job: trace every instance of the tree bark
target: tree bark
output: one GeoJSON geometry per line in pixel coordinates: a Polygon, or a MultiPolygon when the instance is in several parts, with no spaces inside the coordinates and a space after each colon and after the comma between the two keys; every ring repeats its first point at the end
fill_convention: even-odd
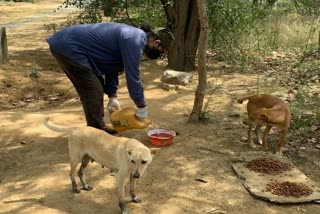
{"type": "Polygon", "coordinates": [[[178,0],[174,0],[174,9],[173,7],[174,15],[174,29],[173,34],[175,38],[171,49],[168,54],[168,61],[169,67],[174,70],[181,71],[192,71],[196,69],[195,62],[196,54],[198,43],[200,29],[199,24],[197,6],[197,2],[192,0],[183,0],[185,1],[178,0]]]}
{"type": "Polygon", "coordinates": [[[193,109],[189,117],[189,122],[197,122],[201,116],[203,105],[204,98],[207,87],[207,81],[206,58],[206,53],[208,37],[208,30],[209,28],[207,15],[206,8],[206,1],[204,0],[197,0],[198,7],[198,11],[200,23],[200,33],[198,51],[198,72],[199,80],[196,91],[195,92],[195,97],[193,109]]]}
{"type": "Polygon", "coordinates": [[[320,56],[320,31],[319,29],[318,40],[318,56],[320,56]]]}
{"type": "Polygon", "coordinates": [[[103,0],[102,3],[103,5],[102,6],[103,14],[105,17],[112,16],[113,9],[116,5],[116,1],[115,3],[114,0],[103,0]]]}
{"type": "Polygon", "coordinates": [[[0,30],[0,65],[5,64],[9,61],[8,49],[7,44],[6,29],[5,27],[1,27],[0,30]]]}
{"type": "Polygon", "coordinates": [[[174,11],[172,5],[171,0],[161,0],[161,2],[165,12],[167,21],[167,27],[166,25],[167,29],[169,29],[172,33],[174,30],[174,11]]]}

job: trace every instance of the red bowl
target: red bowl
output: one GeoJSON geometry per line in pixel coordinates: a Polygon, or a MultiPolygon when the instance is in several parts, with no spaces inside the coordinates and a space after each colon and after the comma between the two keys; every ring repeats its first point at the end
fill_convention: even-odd
{"type": "Polygon", "coordinates": [[[173,140],[176,135],[177,134],[173,131],[169,131],[164,129],[156,129],[148,132],[149,139],[150,143],[156,146],[162,147],[167,146],[171,144],[173,140]]]}

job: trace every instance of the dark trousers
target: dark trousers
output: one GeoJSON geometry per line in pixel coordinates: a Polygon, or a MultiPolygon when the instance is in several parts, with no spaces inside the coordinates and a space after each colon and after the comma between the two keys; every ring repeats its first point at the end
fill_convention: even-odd
{"type": "Polygon", "coordinates": [[[103,81],[104,81],[102,77],[98,77],[94,72],[87,68],[83,66],[75,64],[71,60],[64,56],[55,52],[51,49],[51,53],[56,59],[58,63],[63,70],[74,86],[80,98],[83,108],[88,126],[91,126],[100,129],[104,129],[105,123],[103,119],[104,113],[104,101],[103,81]]]}

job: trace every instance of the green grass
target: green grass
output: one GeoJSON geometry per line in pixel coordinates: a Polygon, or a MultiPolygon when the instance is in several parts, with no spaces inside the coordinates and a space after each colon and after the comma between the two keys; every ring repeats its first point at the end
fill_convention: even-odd
{"type": "Polygon", "coordinates": [[[298,93],[297,92],[295,101],[291,104],[291,109],[293,117],[291,128],[295,130],[300,130],[303,135],[308,137],[311,133],[310,127],[314,125],[320,125],[320,98],[317,94],[310,92],[309,88],[299,88],[298,93]]]}

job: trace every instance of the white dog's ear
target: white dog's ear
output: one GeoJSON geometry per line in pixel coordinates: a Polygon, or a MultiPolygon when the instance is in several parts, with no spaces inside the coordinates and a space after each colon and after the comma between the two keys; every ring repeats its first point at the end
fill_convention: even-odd
{"type": "Polygon", "coordinates": [[[154,153],[156,153],[161,150],[159,149],[161,148],[150,148],[151,154],[154,155],[156,154],[154,153]]]}

